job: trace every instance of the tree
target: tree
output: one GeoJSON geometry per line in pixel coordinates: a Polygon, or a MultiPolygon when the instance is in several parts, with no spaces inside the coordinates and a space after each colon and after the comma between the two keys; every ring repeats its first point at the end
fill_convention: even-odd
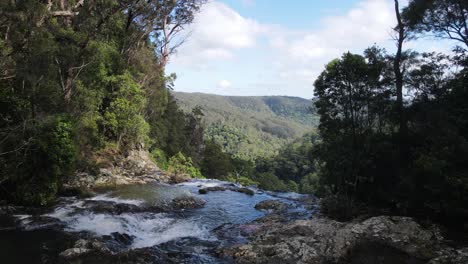
{"type": "Polygon", "coordinates": [[[156,53],[159,59],[159,66],[164,67],[167,63],[170,55],[174,53],[184,42],[185,38],[179,34],[184,30],[184,28],[192,22],[196,13],[207,0],[151,0],[147,1],[131,1],[127,8],[127,24],[137,23],[142,30],[140,36],[136,37],[136,43],[149,39],[154,41],[156,53]]]}
{"type": "Polygon", "coordinates": [[[397,45],[397,51],[395,56],[393,60],[393,67],[395,79],[395,85],[397,98],[396,102],[397,114],[399,122],[398,132],[399,142],[399,166],[400,171],[399,176],[403,178],[406,171],[408,156],[407,142],[408,134],[408,127],[406,113],[403,100],[403,80],[404,70],[402,66],[404,57],[403,56],[403,44],[407,36],[405,30],[405,26],[402,20],[400,12],[399,4],[398,0],[394,0],[395,14],[396,14],[397,24],[396,28],[394,29],[397,34],[395,38],[397,45]]]}
{"type": "Polygon", "coordinates": [[[75,168],[92,173],[97,152],[110,148],[118,155],[124,155],[133,149],[165,149],[164,157],[170,157],[180,152],[198,162],[203,143],[203,129],[195,113],[189,116],[180,111],[175,101],[171,101],[169,91],[175,75],[165,76],[161,61],[165,61],[175,47],[169,49],[161,55],[155,49],[163,50],[173,44],[175,33],[190,22],[203,1],[181,1],[158,0],[150,1],[128,0],[26,0],[22,1],[0,1],[0,190],[0,198],[14,200],[18,202],[42,204],[52,201],[64,177],[69,177],[67,168],[75,168]],[[77,159],[71,159],[70,150],[76,150],[77,159]],[[47,129],[51,131],[59,130],[57,136],[49,135],[47,129]],[[28,193],[28,197],[21,199],[21,193],[28,193]],[[56,124],[50,120],[62,120],[56,124]],[[162,35],[166,37],[161,43],[162,35]],[[166,35],[160,33],[166,30],[166,35]]]}
{"type": "Polygon", "coordinates": [[[435,34],[438,38],[446,38],[458,41],[464,44],[467,49],[468,47],[468,2],[460,0],[411,0],[406,8],[404,8],[402,16],[404,22],[412,32],[419,35],[421,34],[430,32],[435,34]]]}
{"type": "Polygon", "coordinates": [[[207,142],[205,148],[204,153],[204,157],[202,161],[202,174],[208,178],[218,179],[222,179],[227,177],[233,171],[233,167],[231,163],[230,156],[222,151],[221,147],[217,144],[212,142],[207,142]]]}

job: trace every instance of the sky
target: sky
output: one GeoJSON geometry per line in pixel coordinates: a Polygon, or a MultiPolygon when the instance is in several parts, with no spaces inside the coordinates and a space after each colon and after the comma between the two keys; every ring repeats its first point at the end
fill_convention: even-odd
{"type": "MultiPolygon", "coordinates": [[[[312,98],[314,92],[313,83],[328,62],[348,51],[361,54],[366,48],[375,44],[386,49],[388,53],[394,53],[396,48],[392,36],[392,26],[396,24],[393,0],[211,0],[202,7],[192,24],[188,26],[182,34],[186,41],[171,58],[166,68],[166,73],[177,73],[174,90],[186,92],[197,92],[227,95],[285,95],[312,98]]],[[[425,38],[406,43],[405,48],[420,51],[434,51],[449,52],[452,45],[447,41],[425,38]]],[[[403,7],[407,1],[400,1],[403,7]]]]}

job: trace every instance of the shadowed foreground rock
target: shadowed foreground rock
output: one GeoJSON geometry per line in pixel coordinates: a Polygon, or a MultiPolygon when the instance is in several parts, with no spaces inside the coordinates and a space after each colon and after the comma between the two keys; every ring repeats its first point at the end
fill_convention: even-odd
{"type": "Polygon", "coordinates": [[[438,229],[428,230],[423,228],[411,218],[399,217],[379,216],[368,219],[362,222],[354,223],[342,223],[324,218],[319,218],[311,220],[301,220],[288,223],[274,223],[262,226],[260,230],[251,236],[251,243],[223,250],[221,255],[233,257],[236,263],[309,263],[313,264],[338,263],[358,263],[362,264],[373,263],[379,264],[402,263],[428,263],[432,264],[441,263],[464,264],[468,263],[468,253],[466,249],[456,250],[443,245],[443,239],[438,229]]]}

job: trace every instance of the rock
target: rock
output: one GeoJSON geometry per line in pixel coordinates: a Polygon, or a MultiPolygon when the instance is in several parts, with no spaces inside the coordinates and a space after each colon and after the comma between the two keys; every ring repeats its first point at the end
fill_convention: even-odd
{"type": "MultiPolygon", "coordinates": [[[[272,223],[264,226],[251,237],[252,241],[248,244],[223,250],[221,254],[233,257],[237,263],[386,263],[425,263],[432,259],[436,259],[448,254],[443,252],[444,247],[433,231],[424,229],[412,219],[407,217],[399,217],[382,216],[371,218],[361,222],[349,223],[342,223],[324,218],[320,218],[309,220],[301,220],[284,223],[272,223]],[[380,260],[386,260],[383,262],[375,262],[379,257],[380,253],[380,260]]],[[[457,253],[460,259],[464,259],[463,253],[457,253]]]]}
{"type": "Polygon", "coordinates": [[[135,238],[127,234],[117,233],[119,232],[113,232],[115,233],[111,233],[112,238],[119,243],[120,243],[127,246],[131,245],[134,239],[135,238]]]}
{"type": "Polygon", "coordinates": [[[172,174],[170,178],[169,183],[173,184],[177,184],[189,181],[191,178],[189,176],[181,174],[172,174]]]}
{"type": "Polygon", "coordinates": [[[257,219],[254,221],[258,223],[269,224],[269,225],[281,222],[285,222],[287,221],[286,216],[275,213],[273,213],[257,219]]]}
{"type": "Polygon", "coordinates": [[[201,194],[205,194],[209,192],[224,191],[228,190],[227,189],[226,187],[219,186],[215,186],[213,187],[208,187],[201,189],[199,189],[199,193],[201,194]]]}
{"type": "Polygon", "coordinates": [[[254,195],[254,191],[248,188],[243,187],[241,188],[236,188],[234,191],[242,193],[249,195],[252,195],[250,196],[254,195]]]}
{"type": "Polygon", "coordinates": [[[81,259],[91,255],[112,255],[112,253],[105,245],[105,244],[100,241],[96,240],[91,241],[83,239],[78,239],[75,243],[73,247],[65,250],[59,254],[59,257],[66,259],[74,259],[79,258],[81,259]]]}
{"type": "Polygon", "coordinates": [[[236,192],[243,193],[249,195],[254,195],[254,191],[248,188],[240,187],[242,188],[237,187],[233,184],[228,184],[230,185],[220,186],[207,187],[205,188],[199,189],[199,193],[202,194],[206,194],[209,192],[224,191],[228,190],[236,192]]]}
{"type": "Polygon", "coordinates": [[[91,251],[90,249],[84,248],[70,248],[60,253],[59,256],[63,258],[68,259],[75,258],[83,255],[91,251]]]}
{"type": "Polygon", "coordinates": [[[201,199],[191,196],[183,196],[185,197],[180,197],[173,200],[172,203],[172,207],[176,209],[190,209],[203,207],[206,202],[205,200],[201,199]]]}
{"type": "Polygon", "coordinates": [[[447,249],[441,253],[439,257],[433,259],[426,264],[464,264],[468,263],[468,248],[463,248],[458,250],[452,249],[447,249]]]}
{"type": "Polygon", "coordinates": [[[267,200],[259,202],[255,205],[255,209],[260,210],[271,210],[275,212],[279,212],[284,211],[286,210],[288,206],[286,203],[276,200],[267,200]]]}
{"type": "Polygon", "coordinates": [[[87,172],[80,172],[66,180],[63,185],[66,189],[70,189],[69,195],[77,192],[72,189],[93,189],[99,187],[116,186],[120,185],[141,184],[157,181],[166,183],[183,181],[187,178],[172,179],[167,173],[161,171],[151,159],[148,151],[135,149],[122,154],[117,148],[109,148],[93,153],[88,160],[89,164],[96,164],[87,172]]]}
{"type": "Polygon", "coordinates": [[[110,201],[86,200],[85,202],[86,208],[82,210],[89,210],[95,213],[102,213],[115,215],[119,215],[125,213],[131,213],[152,212],[157,213],[166,211],[170,208],[157,207],[159,206],[139,205],[119,203],[110,201]]]}
{"type": "Polygon", "coordinates": [[[25,219],[25,223],[21,225],[23,230],[30,231],[45,229],[54,230],[61,230],[66,226],[63,222],[58,219],[51,217],[39,215],[35,215],[37,216],[32,216],[25,219]]]}

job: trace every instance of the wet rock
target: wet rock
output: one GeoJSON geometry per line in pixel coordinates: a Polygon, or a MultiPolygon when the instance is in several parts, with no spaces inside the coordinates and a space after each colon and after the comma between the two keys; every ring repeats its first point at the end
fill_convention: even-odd
{"type": "Polygon", "coordinates": [[[100,241],[96,240],[91,240],[93,241],[82,239],[78,239],[75,243],[73,247],[65,250],[59,254],[59,257],[66,259],[70,259],[83,258],[92,254],[108,255],[113,254],[104,243],[100,241]]]}
{"type": "MultiPolygon", "coordinates": [[[[85,203],[86,208],[81,209],[87,211],[91,211],[95,213],[102,213],[107,214],[118,215],[126,213],[154,212],[155,213],[164,212],[168,210],[168,208],[158,207],[159,206],[141,205],[128,204],[122,203],[118,203],[110,201],[86,200],[85,203]]],[[[76,211],[80,213],[80,210],[76,211]]]]}
{"type": "Polygon", "coordinates": [[[271,210],[275,212],[279,212],[284,211],[286,210],[288,206],[286,203],[276,200],[267,200],[259,202],[255,205],[255,209],[260,210],[271,210]]]}
{"type": "MultiPolygon", "coordinates": [[[[445,254],[444,247],[435,230],[424,229],[411,218],[401,217],[380,216],[371,218],[361,222],[351,223],[342,223],[324,218],[294,221],[286,223],[272,223],[264,226],[251,237],[252,241],[248,244],[223,250],[223,254],[233,257],[237,263],[389,263],[384,259],[396,260],[392,263],[425,263],[430,260],[439,258],[445,254]],[[378,255],[374,256],[376,249],[380,251],[382,262],[378,262],[378,255]],[[367,245],[375,245],[375,250],[364,251],[367,245]]],[[[462,253],[458,253],[460,260],[464,258],[462,253]]]]}
{"type": "Polygon", "coordinates": [[[219,186],[215,186],[213,187],[208,187],[200,189],[199,188],[199,193],[202,194],[207,194],[208,192],[225,191],[228,189],[225,187],[219,186]]]}
{"type": "Polygon", "coordinates": [[[189,176],[181,174],[174,174],[170,176],[170,178],[169,183],[173,184],[177,184],[189,181],[191,178],[189,176]]]}
{"type": "Polygon", "coordinates": [[[60,253],[59,256],[66,259],[75,258],[83,255],[89,252],[90,250],[91,249],[83,248],[70,248],[60,253]]]}
{"type": "Polygon", "coordinates": [[[112,238],[117,242],[127,246],[131,245],[134,239],[135,238],[127,234],[117,233],[119,232],[113,232],[115,233],[111,233],[112,238]]]}
{"type": "Polygon", "coordinates": [[[190,209],[199,208],[203,207],[206,202],[205,200],[191,196],[183,196],[185,197],[180,197],[173,200],[172,203],[172,207],[176,209],[190,209]]]}
{"type": "Polygon", "coordinates": [[[27,231],[39,230],[41,229],[58,230],[62,230],[65,226],[65,224],[58,219],[51,217],[46,216],[42,216],[38,215],[40,216],[33,216],[25,218],[21,221],[21,228],[27,231]]]}
{"type": "Polygon", "coordinates": [[[254,191],[248,188],[243,187],[241,188],[235,188],[234,191],[242,193],[249,195],[252,195],[250,196],[254,195],[254,191]]]}
{"type": "Polygon", "coordinates": [[[209,192],[224,191],[228,190],[236,192],[243,193],[249,195],[254,195],[254,191],[248,188],[240,187],[238,187],[233,184],[228,184],[230,185],[220,186],[208,187],[200,189],[199,188],[199,193],[202,194],[206,194],[209,192]]]}

